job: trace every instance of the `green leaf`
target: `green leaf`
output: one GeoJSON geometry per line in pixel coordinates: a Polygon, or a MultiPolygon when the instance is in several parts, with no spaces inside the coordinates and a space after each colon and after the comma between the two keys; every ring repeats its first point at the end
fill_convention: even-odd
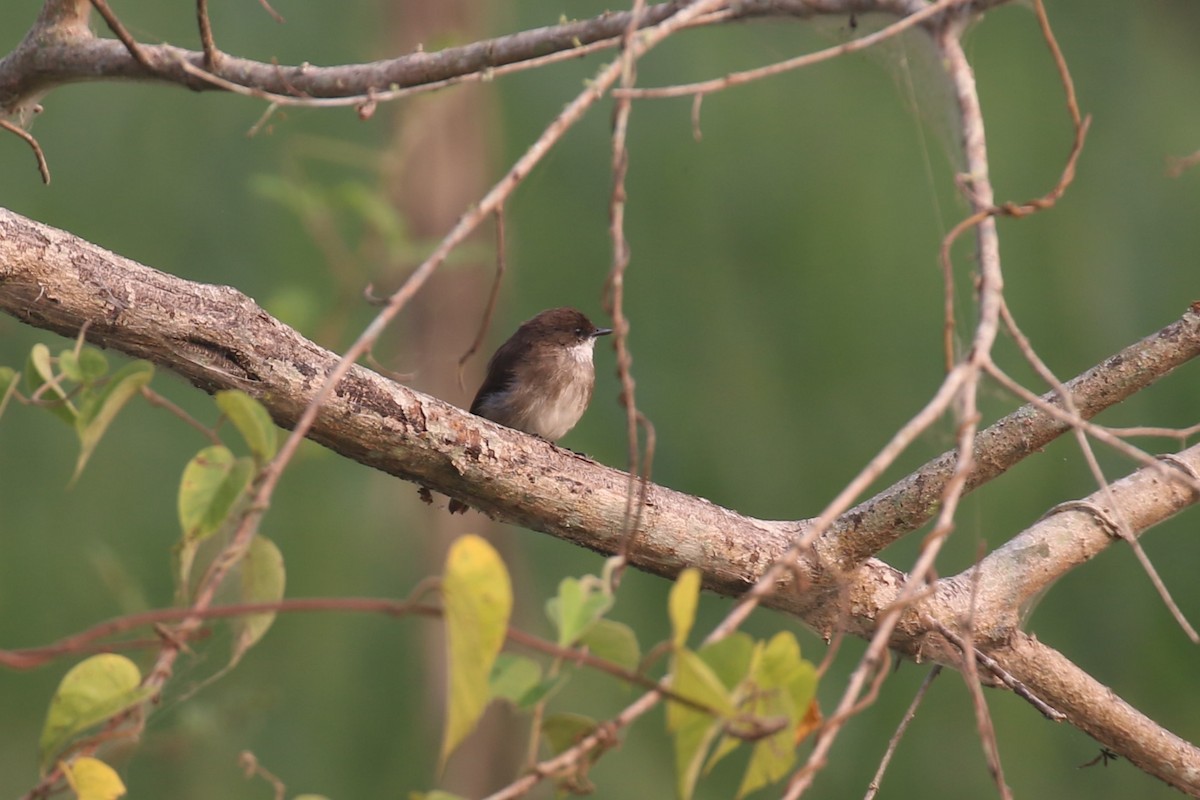
{"type": "Polygon", "coordinates": [[[685,643],[695,620],[701,581],[701,573],[694,568],[689,568],[681,572],[670,592],[668,605],[672,631],[672,642],[675,648],[681,648],[685,643]]]}
{"type": "Polygon", "coordinates": [[[582,637],[581,642],[595,655],[632,671],[638,668],[641,657],[640,648],[634,631],[627,625],[607,619],[601,619],[582,637]]]}
{"type": "Polygon", "coordinates": [[[28,390],[31,396],[40,388],[47,383],[53,384],[47,392],[43,392],[39,400],[49,412],[71,425],[75,424],[77,412],[72,403],[68,400],[64,391],[56,382],[49,349],[45,344],[37,343],[32,347],[26,364],[24,376],[28,390]]]}
{"type": "Polygon", "coordinates": [[[673,733],[673,740],[677,777],[677,793],[682,800],[689,800],[693,795],[704,759],[714,737],[720,732],[721,722],[705,716],[700,716],[690,720],[686,725],[673,733]]]}
{"type": "Polygon", "coordinates": [[[100,654],[91,657],[73,667],[63,678],[51,701],[39,745],[39,764],[43,775],[73,737],[141,703],[153,694],[153,689],[140,686],[141,676],[137,666],[126,657],[115,654],[100,654]]]}
{"type": "Polygon", "coordinates": [[[698,654],[682,647],[674,654],[671,687],[673,693],[703,705],[708,711],[668,699],[666,718],[667,729],[673,734],[679,796],[686,799],[691,797],[708,749],[729,716],[734,713],[733,698],[718,676],[698,654]]]}
{"type": "Polygon", "coordinates": [[[539,703],[546,701],[567,684],[569,675],[564,672],[557,675],[546,677],[524,694],[517,703],[517,708],[521,710],[531,709],[539,703]]]}
{"type": "Polygon", "coordinates": [[[452,544],[447,557],[442,587],[448,653],[449,681],[446,727],[439,762],[443,767],[448,757],[475,726],[489,699],[489,674],[505,639],[512,606],[512,591],[509,575],[498,552],[480,536],[468,535],[459,538],[452,544]]]}
{"type": "Polygon", "coordinates": [[[704,767],[704,774],[708,774],[718,763],[744,743],[742,739],[725,733],[720,739],[710,755],[704,767]]]}
{"type": "Polygon", "coordinates": [[[67,379],[79,383],[83,383],[83,374],[73,349],[66,349],[61,352],[58,358],[58,365],[61,372],[67,379]]]}
{"type": "Polygon", "coordinates": [[[182,594],[186,594],[186,588],[196,552],[200,544],[228,522],[251,482],[255,470],[253,461],[247,457],[236,458],[225,446],[211,446],[200,451],[186,466],[181,480],[178,501],[178,509],[183,535],[176,549],[177,579],[182,594]]]}
{"type": "Polygon", "coordinates": [[[751,752],[751,758],[745,772],[736,797],[740,799],[752,792],[778,781],[789,773],[795,761],[795,747],[793,741],[793,731],[787,727],[770,736],[756,742],[751,752]]]}
{"type": "Polygon", "coordinates": [[[81,374],[83,383],[92,383],[101,378],[108,372],[108,362],[106,356],[97,348],[90,346],[84,346],[78,355],[78,364],[81,374]]]}
{"type": "Polygon", "coordinates": [[[542,677],[542,671],[538,663],[530,659],[501,652],[497,658],[489,679],[490,694],[494,698],[508,700],[519,710],[527,710],[548,699],[568,682],[568,675],[564,673],[542,677]]]}
{"type": "Polygon", "coordinates": [[[205,539],[218,530],[226,520],[238,499],[249,485],[254,473],[253,464],[249,458],[236,458],[226,447],[218,445],[204,448],[186,466],[181,480],[178,501],[179,518],[185,539],[205,539]]]}
{"type": "Polygon", "coordinates": [[[234,424],[259,464],[269,461],[275,454],[278,446],[276,428],[270,416],[261,403],[240,390],[227,390],[216,393],[216,403],[225,416],[234,424]]]}
{"type": "MultiPolygon", "coordinates": [[[[734,699],[742,701],[738,710],[748,714],[752,713],[751,708],[758,691],[750,674],[759,667],[765,645],[742,632],[737,633],[702,648],[699,654],[730,691],[734,699]]],[[[705,772],[709,772],[724,758],[744,743],[743,739],[727,734],[722,736],[706,763],[705,772]]]]}
{"type": "Polygon", "coordinates": [[[793,724],[798,723],[806,711],[811,700],[815,695],[817,684],[817,668],[809,661],[802,659],[799,643],[790,631],[783,631],[778,633],[768,642],[763,654],[762,664],[756,675],[758,685],[768,688],[780,687],[788,696],[788,712],[793,724]]]}
{"type": "Polygon", "coordinates": [[[668,699],[667,718],[667,728],[672,731],[679,730],[696,717],[712,719],[713,714],[726,717],[733,715],[734,707],[731,695],[711,668],[695,653],[682,648],[675,654],[673,671],[671,679],[671,689],[673,693],[703,706],[704,710],[668,699]]]}
{"type": "Polygon", "coordinates": [[[597,722],[593,719],[583,715],[572,713],[562,713],[547,716],[542,723],[541,732],[553,755],[561,753],[573,746],[596,730],[597,722]]]}
{"type": "Polygon", "coordinates": [[[116,800],[126,794],[126,789],[115,770],[103,761],[89,757],[81,757],[62,765],[62,773],[78,800],[116,800]]]}
{"type": "Polygon", "coordinates": [[[754,638],[743,632],[736,632],[720,640],[704,646],[699,651],[700,657],[713,671],[727,689],[732,690],[745,680],[750,669],[755,646],[754,638]]]}
{"type": "Polygon", "coordinates": [[[539,686],[542,678],[541,666],[531,659],[506,653],[500,653],[490,675],[490,692],[493,697],[505,699],[520,707],[525,705],[524,698],[539,686]]]}
{"type": "Polygon", "coordinates": [[[563,647],[572,646],[612,607],[614,600],[606,585],[594,576],[588,575],[580,579],[569,577],[560,582],[558,595],[547,603],[547,614],[558,629],[558,644],[563,647]]]}
{"type": "Polygon", "coordinates": [[[108,360],[98,348],[90,346],[82,346],[77,354],[74,348],[63,350],[58,357],[58,365],[61,373],[71,381],[87,385],[95,382],[106,374],[108,370],[108,360]]]}
{"type": "Polygon", "coordinates": [[[764,647],[752,675],[753,691],[749,705],[751,713],[763,724],[782,718],[787,721],[780,730],[755,742],[738,794],[739,798],[779,780],[789,773],[795,761],[796,733],[814,696],[817,682],[815,666],[801,658],[800,647],[792,632],[784,631],[775,635],[764,647]]]}
{"type": "MultiPolygon", "coordinates": [[[[271,603],[281,601],[285,592],[286,574],[282,554],[274,543],[261,535],[255,535],[241,564],[240,589],[238,601],[242,603],[271,603]]],[[[235,666],[244,653],[264,636],[276,617],[276,613],[266,612],[233,619],[235,634],[232,655],[229,666],[235,666]]]]}
{"type": "Polygon", "coordinates": [[[146,361],[135,361],[116,371],[102,389],[88,394],[74,423],[80,440],[81,448],[72,481],[78,477],[104,433],[122,407],[153,378],[154,366],[146,361]]]}

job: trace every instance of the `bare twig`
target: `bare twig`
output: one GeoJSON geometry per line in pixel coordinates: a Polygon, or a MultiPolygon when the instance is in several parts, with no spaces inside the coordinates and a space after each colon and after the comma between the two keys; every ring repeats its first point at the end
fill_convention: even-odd
{"type": "MultiPolygon", "coordinates": [[[[837,731],[850,719],[874,702],[884,681],[890,672],[891,656],[887,648],[875,649],[869,648],[851,674],[848,684],[858,688],[854,694],[848,690],[844,693],[834,714],[824,721],[818,735],[818,742],[831,740],[825,735],[829,731],[837,731]],[[865,696],[858,696],[869,677],[871,682],[865,696]]],[[[806,762],[790,779],[784,797],[795,797],[803,793],[808,784],[827,763],[824,749],[818,751],[815,747],[806,762]]]]}
{"type": "MultiPolygon", "coordinates": [[[[616,46],[628,22],[628,14],[604,14],[592,19],[562,23],[429,53],[421,51],[372,63],[319,67],[306,64],[287,67],[224,55],[219,58],[225,74],[238,76],[235,84],[202,69],[206,54],[167,45],[138,44],[103,0],[94,4],[120,38],[105,39],[94,36],[76,3],[50,0],[18,48],[0,62],[0,108],[24,111],[48,91],[78,80],[125,80],[134,77],[184,85],[192,89],[237,91],[275,101],[306,103],[306,99],[344,98],[338,105],[360,106],[368,101],[383,102],[412,92],[405,90],[425,86],[431,89],[466,81],[485,81],[515,69],[533,68],[616,46]]],[[[679,10],[677,1],[651,6],[642,21],[644,26],[661,22],[679,10]]],[[[759,7],[743,11],[742,17],[791,13],[790,0],[778,0],[779,8],[759,7]]],[[[688,24],[729,21],[727,16],[715,21],[701,14],[688,24]]],[[[91,0],[80,0],[85,9],[92,8],[91,0]]],[[[282,21],[265,2],[262,7],[282,21]]]]}
{"type": "MultiPolygon", "coordinates": [[[[284,67],[221,54],[219,60],[226,75],[238,75],[234,83],[200,67],[208,63],[204,49],[198,52],[167,45],[138,44],[103,0],[95,2],[120,40],[95,39],[83,23],[52,54],[40,52],[37,44],[53,21],[41,21],[28,35],[18,58],[11,61],[14,73],[0,76],[0,106],[13,108],[22,100],[77,80],[127,79],[130,75],[129,62],[118,54],[130,55],[153,80],[183,84],[196,90],[217,89],[241,93],[280,104],[358,106],[373,101],[377,103],[466,81],[486,81],[514,70],[534,68],[618,46],[631,18],[627,12],[604,13],[596,17],[524,31],[430,53],[421,52],[365,64],[319,67],[307,64],[284,67]]],[[[811,4],[802,0],[760,0],[690,16],[674,30],[701,25],[723,24],[740,19],[841,14],[862,4],[842,3],[811,4]]],[[[682,0],[647,5],[638,25],[643,29],[658,25],[684,7],[682,0]]],[[[880,0],[877,7],[884,13],[897,14],[908,5],[880,0]]],[[[264,1],[263,8],[282,21],[264,1]]]]}
{"type": "MultiPolygon", "coordinates": [[[[413,615],[434,618],[442,617],[442,608],[419,602],[433,584],[422,581],[405,600],[364,597],[321,597],[289,598],[274,602],[242,603],[210,606],[204,609],[176,608],[155,609],[114,618],[45,646],[14,650],[0,650],[0,666],[18,670],[35,669],[63,656],[155,645],[156,639],[106,641],[112,638],[147,626],[162,630],[166,623],[182,621],[194,617],[206,620],[235,618],[265,613],[282,614],[328,612],[381,614],[397,618],[413,615]]],[[[584,665],[634,685],[660,693],[666,698],[699,711],[718,716],[718,712],[710,706],[675,692],[643,674],[597,656],[585,648],[564,647],[510,626],[506,631],[506,639],[515,645],[574,664],[584,665]]]]}
{"type": "Polygon", "coordinates": [[[107,0],[91,0],[92,5],[100,14],[109,28],[121,42],[132,57],[144,68],[149,72],[154,73],[157,69],[154,64],[108,5],[107,0]]]}
{"type": "MultiPolygon", "coordinates": [[[[971,571],[971,587],[969,612],[963,622],[965,633],[958,643],[963,659],[963,676],[972,698],[978,732],[988,767],[1002,800],[1012,800],[1012,793],[1005,780],[994,726],[987,704],[978,672],[977,651],[974,644],[974,620],[976,615],[980,572],[977,559],[976,566],[971,571]]],[[[949,629],[939,622],[939,629],[949,629]]]]}
{"type": "Polygon", "coordinates": [[[197,19],[201,43],[203,48],[205,69],[211,73],[219,68],[220,51],[216,47],[213,35],[211,23],[208,13],[208,0],[197,0],[197,19]]]}
{"type": "Polygon", "coordinates": [[[50,182],[50,174],[47,162],[43,151],[36,139],[29,132],[6,120],[0,119],[0,127],[14,134],[24,140],[33,150],[43,182],[47,186],[50,182]]]}
{"type": "MultiPolygon", "coordinates": [[[[953,302],[953,269],[950,251],[955,241],[966,231],[997,215],[1019,218],[1052,207],[1063,195],[1074,179],[1077,161],[1081,153],[1090,123],[1090,117],[1082,117],[1070,71],[1052,30],[1042,0],[1034,0],[1034,6],[1041,31],[1053,58],[1064,90],[1066,107],[1074,128],[1074,139],[1060,178],[1052,189],[1043,196],[1018,204],[1010,202],[999,206],[993,205],[991,197],[971,215],[957,224],[943,239],[939,254],[945,288],[944,303],[943,350],[948,365],[953,362],[953,335],[955,328],[953,302]]],[[[975,186],[975,176],[968,170],[966,180],[975,186]]]]}
{"type": "Polygon", "coordinates": [[[1178,178],[1185,172],[1200,163],[1200,150],[1183,157],[1169,157],[1167,160],[1167,166],[1166,173],[1168,177],[1174,178],[1178,178]]]}
{"type": "Polygon", "coordinates": [[[1052,387],[1062,401],[1064,412],[1076,418],[1072,425],[1076,441],[1095,480],[1108,499],[1109,505],[1116,518],[1113,523],[1114,533],[1128,543],[1164,603],[1185,633],[1193,643],[1200,644],[1200,636],[1174,600],[1164,582],[1138,540],[1132,533],[1119,505],[1113,500],[1111,487],[1104,475],[1085,432],[1086,424],[1079,415],[1070,393],[1033,349],[1028,339],[1018,327],[1005,303],[1002,310],[1004,321],[1021,353],[1044,381],[1052,387]]]}
{"type": "Polygon", "coordinates": [[[873,800],[878,793],[883,777],[901,739],[915,716],[917,710],[932,683],[940,674],[943,669],[941,665],[934,665],[927,674],[890,740],[886,750],[864,796],[864,800],[873,800]]]}
{"type": "Polygon", "coordinates": [[[238,761],[247,779],[259,777],[266,781],[272,788],[274,795],[274,800],[286,800],[286,785],[282,780],[262,766],[255,755],[249,751],[243,751],[239,754],[238,761]]]}
{"type": "MultiPolygon", "coordinates": [[[[981,220],[976,233],[980,272],[979,293],[980,314],[968,360],[952,369],[943,385],[943,391],[953,376],[959,375],[959,384],[952,394],[959,419],[958,454],[955,468],[942,491],[942,506],[935,524],[892,609],[881,616],[859,668],[852,674],[833,718],[821,729],[806,765],[792,776],[785,797],[792,800],[804,794],[824,762],[842,725],[838,716],[854,707],[865,682],[866,666],[884,653],[905,604],[914,600],[930,572],[942,544],[952,528],[956,507],[965,489],[973,453],[978,416],[976,403],[979,375],[997,335],[1003,285],[997,235],[993,218],[981,220]]],[[[966,22],[949,18],[933,37],[955,92],[963,137],[963,147],[970,183],[967,199],[976,209],[993,206],[984,123],[973,74],[960,42],[966,22]]]]}
{"type": "Polygon", "coordinates": [[[221,445],[222,441],[215,431],[197,420],[180,407],[162,395],[144,385],[139,392],[150,405],[162,408],[174,415],[188,425],[198,431],[214,445],[221,445]]]}
{"type": "Polygon", "coordinates": [[[812,547],[831,526],[835,519],[849,508],[851,503],[876,479],[925,431],[943,414],[962,384],[966,373],[961,369],[957,369],[945,378],[934,397],[891,438],[885,445],[809,525],[788,551],[767,570],[756,584],[739,599],[738,605],[710,634],[706,641],[714,641],[730,634],[740,625],[762,599],[775,591],[777,582],[788,572],[787,564],[812,547]]]}
{"type": "Polygon", "coordinates": [[[924,23],[956,6],[970,5],[970,0],[939,0],[871,34],[834,46],[763,67],[732,73],[717,79],[671,86],[638,89],[623,87],[613,91],[616,98],[658,99],[693,95],[696,99],[693,109],[694,130],[698,130],[699,100],[702,96],[747,83],[760,80],[866,49],[896,36],[908,29],[924,23]]]}
{"type": "MultiPolygon", "coordinates": [[[[1056,506],[1040,519],[986,556],[981,563],[982,579],[979,602],[988,626],[982,633],[992,642],[1010,639],[1020,623],[1021,615],[1061,577],[1119,541],[1115,522],[1104,506],[1116,503],[1126,514],[1131,535],[1138,536],[1200,500],[1200,496],[1186,472],[1195,472],[1200,466],[1200,444],[1174,454],[1176,467],[1155,459],[1153,466],[1143,467],[1112,483],[1110,496],[1102,488],[1085,498],[1056,506]],[[1177,483],[1162,479],[1162,470],[1178,473],[1182,480],[1177,483]],[[1031,551],[1039,554],[1035,563],[1026,557],[1031,551]]],[[[946,580],[935,607],[956,606],[953,596],[961,596],[964,575],[946,580]]]]}
{"type": "Polygon", "coordinates": [[[1139,426],[1123,427],[1101,426],[1110,433],[1123,437],[1158,437],[1175,439],[1180,445],[1185,444],[1188,439],[1200,433],[1200,422],[1198,424],[1183,428],[1168,428],[1149,426],[1139,426]]]}
{"type": "Polygon", "coordinates": [[[285,18],[274,9],[267,0],[259,0],[260,4],[263,8],[277,23],[282,24],[286,22],[285,18]]]}
{"type": "MultiPolygon", "coordinates": [[[[275,107],[339,108],[348,107],[359,108],[368,103],[379,104],[466,83],[488,82],[499,76],[542,67],[565,60],[572,60],[594,52],[611,48],[613,40],[602,40],[573,50],[556,52],[515,63],[493,67],[489,66],[476,71],[411,86],[403,86],[380,91],[367,87],[362,92],[335,96],[313,96],[307,93],[285,94],[254,86],[239,84],[197,67],[184,57],[177,62],[180,69],[214,87],[236,94],[268,101],[275,107]]],[[[262,119],[254,127],[261,127],[262,119]]]]}
{"type": "MultiPolygon", "coordinates": [[[[617,555],[618,563],[611,573],[614,584],[619,581],[644,508],[646,485],[649,480],[653,446],[653,429],[649,421],[637,408],[635,397],[635,383],[632,373],[632,356],[628,344],[629,323],[624,313],[624,277],[630,262],[630,248],[624,230],[628,162],[627,133],[632,104],[627,96],[617,95],[613,117],[612,154],[611,165],[613,187],[610,202],[610,237],[612,244],[612,265],[605,287],[605,308],[613,322],[618,377],[621,385],[620,401],[626,413],[627,456],[630,477],[623,526],[622,542],[617,555]],[[648,431],[646,459],[641,459],[638,433],[639,425],[648,431]]],[[[636,53],[633,47],[633,38],[645,9],[644,0],[635,0],[630,15],[630,21],[622,38],[621,72],[620,87],[630,89],[636,81],[636,53]]]]}
{"type": "Polygon", "coordinates": [[[1154,468],[1165,478],[1187,487],[1194,491],[1200,491],[1200,482],[1183,472],[1169,469],[1153,456],[1127,442],[1121,437],[1100,426],[1072,415],[1043,397],[1036,395],[1009,376],[994,363],[990,361],[984,366],[988,373],[1004,388],[1051,417],[1068,426],[1076,425],[1089,435],[1145,466],[1154,468]]]}
{"type": "Polygon", "coordinates": [[[460,389],[465,389],[463,379],[464,367],[466,363],[481,347],[491,323],[498,298],[499,290],[506,270],[507,254],[504,205],[500,204],[495,211],[496,239],[496,268],[484,313],[475,337],[467,351],[459,358],[457,368],[457,378],[460,389]]]}

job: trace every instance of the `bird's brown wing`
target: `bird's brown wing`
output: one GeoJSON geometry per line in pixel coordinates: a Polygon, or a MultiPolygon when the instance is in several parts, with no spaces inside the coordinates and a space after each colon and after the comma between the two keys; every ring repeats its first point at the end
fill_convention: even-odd
{"type": "Polygon", "coordinates": [[[475,396],[470,408],[470,413],[478,415],[481,401],[484,397],[506,390],[514,380],[514,373],[512,369],[504,366],[513,364],[513,359],[507,357],[513,341],[509,340],[496,350],[488,362],[486,376],[475,396]]]}

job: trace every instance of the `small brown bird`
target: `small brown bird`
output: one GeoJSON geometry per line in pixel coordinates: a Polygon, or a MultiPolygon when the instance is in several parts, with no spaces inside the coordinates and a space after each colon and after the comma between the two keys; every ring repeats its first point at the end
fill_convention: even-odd
{"type": "Polygon", "coordinates": [[[597,327],[581,312],[572,308],[556,308],[542,312],[526,322],[495,352],[488,364],[486,377],[471,405],[471,412],[506,426],[553,441],[565,435],[579,420],[590,402],[594,385],[593,351],[596,338],[611,333],[611,329],[597,327]]]}
{"type": "MultiPolygon", "coordinates": [[[[595,379],[593,355],[596,338],[611,333],[611,329],[597,327],[581,312],[572,308],[557,308],[544,311],[527,321],[494,353],[487,366],[487,374],[470,407],[472,413],[506,426],[553,442],[565,435],[578,422],[591,400],[595,379]]],[[[465,510],[466,505],[452,499],[450,506],[451,513],[465,510]]]]}

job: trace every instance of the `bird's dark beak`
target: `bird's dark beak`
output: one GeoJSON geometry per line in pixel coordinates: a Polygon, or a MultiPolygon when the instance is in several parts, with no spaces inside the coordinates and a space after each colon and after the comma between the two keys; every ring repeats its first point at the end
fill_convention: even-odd
{"type": "Polygon", "coordinates": [[[592,334],[593,338],[611,334],[614,330],[607,328],[597,328],[592,334]]]}

